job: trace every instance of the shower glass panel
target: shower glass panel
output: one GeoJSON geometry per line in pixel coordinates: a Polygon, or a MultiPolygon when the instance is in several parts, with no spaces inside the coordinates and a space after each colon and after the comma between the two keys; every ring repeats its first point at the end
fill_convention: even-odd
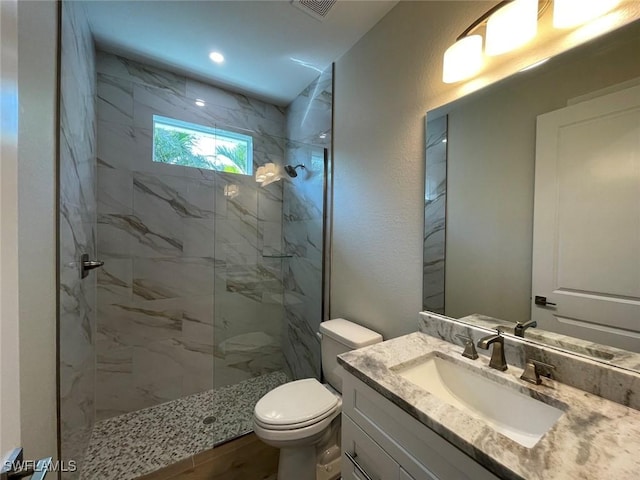
{"type": "MultiPolygon", "coordinates": [[[[248,128],[216,123],[204,111],[182,109],[190,100],[117,68],[123,60],[102,52],[96,52],[96,94],[95,165],[87,161],[87,172],[95,178],[96,192],[84,191],[84,199],[95,194],[94,218],[74,225],[74,206],[67,197],[84,182],[70,174],[78,170],[71,152],[92,146],[71,135],[72,120],[62,119],[61,188],[62,303],[61,331],[62,385],[62,457],[80,460],[81,473],[65,473],[66,478],[121,478],[147,473],[251,431],[253,406],[266,392],[291,379],[320,376],[320,349],[316,332],[321,321],[324,201],[327,150],[248,128]],[[216,132],[235,132],[238,138],[252,137],[252,171],[267,163],[274,163],[276,181],[257,183],[255,176],[235,172],[231,163],[248,157],[235,158],[227,143],[219,150],[215,135],[207,148],[190,139],[181,145],[173,163],[155,161],[158,136],[152,120],[159,115],[182,122],[196,122],[216,132]],[[83,280],[75,279],[74,259],[85,251],[106,264],[83,280]],[[285,164],[304,166],[293,179],[284,170],[285,164]],[[72,290],[83,309],[81,318],[68,297],[72,290]],[[133,465],[126,475],[112,464],[133,465]],[[83,225],[91,233],[73,237],[83,225]],[[151,458],[140,459],[140,452],[155,452],[151,458]]],[[[62,103],[66,110],[69,96],[62,91],[62,103]]]]}
{"type": "Polygon", "coordinates": [[[262,395],[288,380],[320,376],[320,344],[316,333],[322,320],[325,186],[329,160],[331,104],[331,72],[325,72],[285,109],[95,48],[83,2],[63,1],[62,6],[59,191],[60,289],[60,418],[61,460],[76,462],[79,470],[62,474],[65,479],[128,480],[155,471],[251,431],[253,406],[262,395]],[[105,265],[82,280],[78,263],[85,252],[91,260],[103,260],[105,265]],[[277,181],[256,182],[256,169],[273,162],[277,181]],[[285,165],[300,166],[294,179],[285,172],[285,165]]]}
{"type": "Polygon", "coordinates": [[[217,175],[215,246],[216,251],[214,337],[214,418],[213,430],[216,443],[250,431],[253,407],[259,398],[273,388],[289,380],[312,377],[320,378],[320,345],[316,334],[322,317],[322,283],[324,187],[325,183],[325,149],[271,136],[269,147],[276,151],[267,157],[260,151],[255,152],[259,165],[263,158],[283,158],[286,164],[305,165],[296,178],[291,178],[285,171],[282,160],[276,166],[276,175],[283,179],[262,185],[252,177],[240,177],[224,173],[217,175]]]}

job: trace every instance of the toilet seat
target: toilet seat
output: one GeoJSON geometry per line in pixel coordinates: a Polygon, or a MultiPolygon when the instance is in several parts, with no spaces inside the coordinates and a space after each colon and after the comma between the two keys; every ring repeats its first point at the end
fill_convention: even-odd
{"type": "Polygon", "coordinates": [[[274,430],[294,430],[304,428],[318,423],[331,416],[338,410],[334,408],[315,418],[310,419],[306,421],[292,424],[272,424],[264,422],[260,420],[254,416],[254,422],[261,427],[265,429],[274,430]]]}
{"type": "Polygon", "coordinates": [[[257,425],[268,430],[292,430],[304,428],[321,422],[329,417],[335,416],[336,411],[341,408],[341,399],[329,390],[314,378],[310,378],[287,383],[276,388],[265,395],[256,405],[254,411],[254,420],[257,425]]]}

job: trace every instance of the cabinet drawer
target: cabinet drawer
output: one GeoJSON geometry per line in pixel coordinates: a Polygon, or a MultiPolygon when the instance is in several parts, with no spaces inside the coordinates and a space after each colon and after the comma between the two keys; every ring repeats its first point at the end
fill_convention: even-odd
{"type": "Polygon", "coordinates": [[[366,480],[366,474],[373,480],[394,480],[399,478],[400,466],[388,454],[348,417],[342,416],[342,480],[366,480]],[[358,466],[366,473],[360,473],[358,466]],[[347,453],[353,458],[348,458],[347,453]]]}

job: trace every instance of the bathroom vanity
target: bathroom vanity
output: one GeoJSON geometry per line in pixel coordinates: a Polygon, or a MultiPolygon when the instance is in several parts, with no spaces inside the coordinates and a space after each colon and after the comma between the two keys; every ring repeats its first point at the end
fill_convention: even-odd
{"type": "MultiPolygon", "coordinates": [[[[523,370],[509,361],[509,370],[502,372],[488,367],[489,359],[483,355],[475,360],[462,357],[463,347],[421,332],[417,332],[370,347],[340,355],[338,360],[344,369],[343,392],[342,472],[345,479],[442,479],[592,479],[636,479],[640,470],[640,411],[559,381],[544,378],[539,386],[520,380],[523,370]],[[446,396],[448,389],[459,395],[460,403],[446,396]],[[432,381],[438,376],[440,383],[432,381]]],[[[631,374],[634,381],[640,379],[637,374],[631,374]]],[[[599,378],[608,377],[603,370],[599,378]]]]}
{"type": "Polygon", "coordinates": [[[498,478],[477,462],[446,441],[432,430],[380,394],[353,375],[345,372],[343,383],[342,444],[345,448],[342,461],[342,476],[346,479],[398,479],[405,480],[434,479],[461,479],[494,480],[498,478]]]}

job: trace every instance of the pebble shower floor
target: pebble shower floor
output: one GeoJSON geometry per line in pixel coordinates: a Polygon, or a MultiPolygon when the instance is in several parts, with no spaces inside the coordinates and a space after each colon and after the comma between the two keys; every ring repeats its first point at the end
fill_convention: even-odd
{"type": "Polygon", "coordinates": [[[232,385],[193,395],[145,409],[111,418],[97,423],[93,430],[80,476],[81,480],[130,480],[165,467],[197,453],[212,448],[216,445],[252,431],[252,418],[254,405],[267,392],[289,380],[284,372],[279,371],[257,377],[232,385]]]}

